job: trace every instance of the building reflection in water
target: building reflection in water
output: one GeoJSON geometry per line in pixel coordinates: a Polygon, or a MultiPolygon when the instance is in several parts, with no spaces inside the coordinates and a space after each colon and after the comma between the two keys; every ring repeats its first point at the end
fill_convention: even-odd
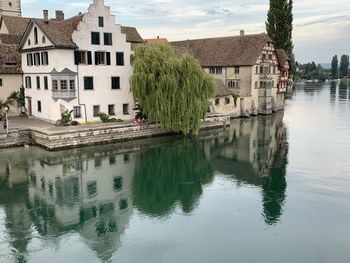
{"type": "Polygon", "coordinates": [[[288,146],[286,140],[286,130],[283,124],[283,111],[274,115],[256,118],[233,120],[229,130],[222,131],[217,134],[208,133],[203,135],[207,154],[214,169],[227,176],[231,177],[238,185],[247,184],[257,186],[262,189],[263,215],[266,223],[270,225],[277,223],[280,219],[283,212],[283,206],[286,196],[286,178],[287,154],[288,146]]]}
{"type": "Polygon", "coordinates": [[[55,241],[67,233],[77,233],[102,262],[110,261],[112,255],[120,245],[120,238],[127,227],[134,209],[148,216],[160,219],[169,217],[178,206],[184,213],[191,213],[197,207],[204,187],[213,181],[214,171],[231,179],[239,185],[246,184],[260,187],[262,194],[262,213],[266,224],[272,225],[280,221],[286,196],[286,175],[287,155],[286,130],[283,125],[283,112],[272,116],[233,120],[230,129],[203,132],[198,139],[177,137],[153,139],[134,143],[86,148],[54,152],[48,152],[33,146],[29,151],[17,150],[9,150],[0,153],[0,161],[7,165],[0,167],[0,206],[4,207],[7,239],[12,248],[11,261],[26,262],[28,255],[28,245],[32,239],[32,232],[36,231],[45,239],[55,241]]]}

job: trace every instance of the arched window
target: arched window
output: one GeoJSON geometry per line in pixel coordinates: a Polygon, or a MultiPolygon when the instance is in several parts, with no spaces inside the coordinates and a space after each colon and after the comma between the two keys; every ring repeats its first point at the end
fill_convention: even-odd
{"type": "Polygon", "coordinates": [[[38,34],[37,27],[35,27],[34,30],[34,40],[35,44],[38,44],[38,34]]]}
{"type": "Polygon", "coordinates": [[[46,43],[46,39],[44,35],[42,38],[42,43],[45,44],[46,43]]]}
{"type": "Polygon", "coordinates": [[[28,40],[28,46],[32,45],[31,44],[31,42],[29,38],[28,40]]]}

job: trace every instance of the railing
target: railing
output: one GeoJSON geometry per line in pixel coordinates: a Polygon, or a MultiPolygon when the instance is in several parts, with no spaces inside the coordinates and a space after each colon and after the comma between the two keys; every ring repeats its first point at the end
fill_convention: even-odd
{"type": "Polygon", "coordinates": [[[76,90],[70,90],[66,89],[68,90],[52,90],[52,98],[55,99],[72,99],[76,98],[76,90]]]}

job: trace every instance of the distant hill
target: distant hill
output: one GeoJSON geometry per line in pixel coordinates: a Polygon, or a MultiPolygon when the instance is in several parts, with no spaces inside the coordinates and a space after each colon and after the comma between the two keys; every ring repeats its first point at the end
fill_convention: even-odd
{"type": "Polygon", "coordinates": [[[320,63],[321,66],[326,69],[331,69],[331,64],[329,63],[320,63]]]}

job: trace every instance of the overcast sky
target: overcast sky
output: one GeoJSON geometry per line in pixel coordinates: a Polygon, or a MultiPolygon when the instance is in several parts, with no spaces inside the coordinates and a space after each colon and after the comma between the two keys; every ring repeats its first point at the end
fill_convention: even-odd
{"type": "MultiPolygon", "coordinates": [[[[240,29],[244,29],[247,34],[265,32],[265,23],[269,2],[268,0],[156,0],[106,0],[105,4],[111,6],[112,11],[116,16],[117,23],[122,25],[135,26],[143,38],[165,37],[169,40],[178,40],[222,36],[238,35],[240,29]]],[[[332,55],[350,54],[350,0],[294,0],[294,40],[296,59],[301,62],[315,61],[317,63],[330,63],[332,55]]],[[[42,9],[50,9],[50,15],[54,16],[54,10],[63,10],[68,18],[80,12],[85,12],[92,0],[22,0],[23,16],[42,17],[42,9]]]]}

